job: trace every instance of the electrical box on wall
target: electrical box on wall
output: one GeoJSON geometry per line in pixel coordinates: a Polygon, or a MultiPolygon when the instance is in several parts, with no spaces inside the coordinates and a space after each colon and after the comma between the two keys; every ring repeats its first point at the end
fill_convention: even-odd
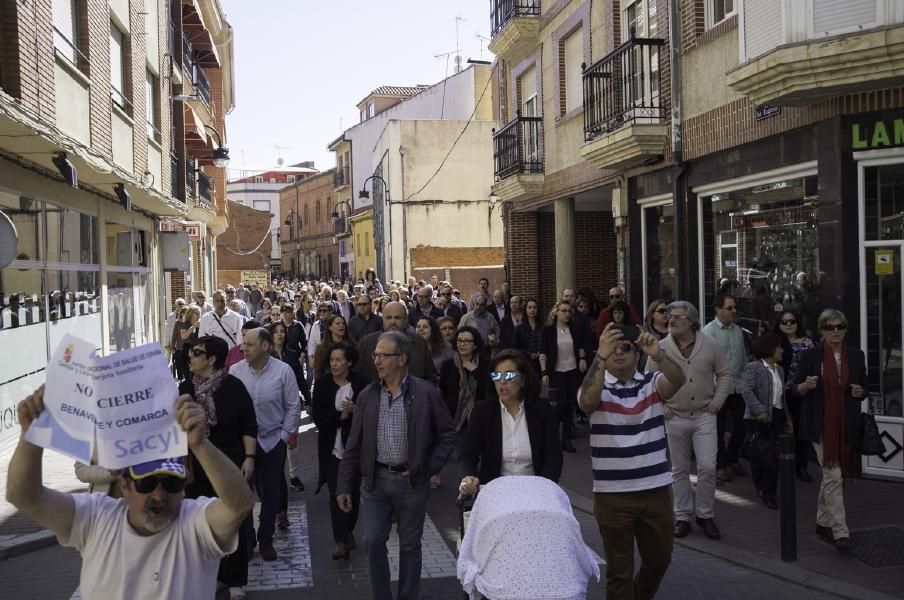
{"type": "Polygon", "coordinates": [[[611,211],[614,219],[617,219],[628,216],[627,195],[625,188],[616,187],[612,191],[611,211]]]}
{"type": "Polygon", "coordinates": [[[183,272],[190,273],[191,263],[191,247],[188,232],[159,232],[158,235],[163,272],[183,272]]]}

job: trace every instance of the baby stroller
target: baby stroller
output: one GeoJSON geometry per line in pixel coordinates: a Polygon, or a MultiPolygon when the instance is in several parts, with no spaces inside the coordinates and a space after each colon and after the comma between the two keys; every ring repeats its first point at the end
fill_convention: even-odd
{"type": "Polygon", "coordinates": [[[463,536],[458,559],[457,574],[465,592],[471,600],[577,600],[585,598],[588,580],[593,575],[599,581],[600,571],[594,555],[584,542],[567,496],[557,484],[545,478],[533,476],[509,476],[496,479],[481,488],[471,511],[463,536]]]}

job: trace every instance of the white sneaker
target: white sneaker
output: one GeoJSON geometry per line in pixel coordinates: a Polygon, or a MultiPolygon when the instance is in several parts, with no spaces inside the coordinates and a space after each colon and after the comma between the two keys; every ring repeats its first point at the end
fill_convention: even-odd
{"type": "Polygon", "coordinates": [[[243,587],[229,587],[229,596],[230,600],[247,600],[247,594],[243,587]]]}

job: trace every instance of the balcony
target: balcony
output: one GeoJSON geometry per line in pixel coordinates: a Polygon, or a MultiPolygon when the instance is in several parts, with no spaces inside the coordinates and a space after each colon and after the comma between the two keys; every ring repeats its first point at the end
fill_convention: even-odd
{"type": "Polygon", "coordinates": [[[535,49],[537,43],[541,10],[541,0],[491,0],[491,40],[487,48],[500,59],[513,60],[524,56],[535,49]]]}
{"type": "Polygon", "coordinates": [[[197,171],[198,187],[198,191],[197,204],[208,209],[212,209],[212,193],[214,186],[213,179],[208,175],[202,171],[197,171]]]}
{"type": "Polygon", "coordinates": [[[637,38],[632,35],[630,39],[604,58],[583,70],[583,95],[585,143],[581,148],[581,156],[598,167],[605,169],[628,167],[656,159],[664,154],[668,137],[668,127],[665,110],[661,102],[661,80],[659,70],[659,51],[665,44],[665,40],[652,38],[637,38]]]}
{"type": "Polygon", "coordinates": [[[179,161],[176,155],[171,155],[171,159],[170,163],[171,185],[170,191],[171,195],[174,199],[180,199],[181,195],[179,193],[179,161]]]}
{"type": "Polygon", "coordinates": [[[192,80],[194,89],[196,90],[201,99],[207,107],[210,107],[211,93],[209,80],[205,71],[199,64],[193,64],[193,76],[192,80]]]}
{"type": "Polygon", "coordinates": [[[768,3],[747,2],[745,18],[740,21],[739,66],[727,73],[728,84],[755,104],[803,106],[843,94],[898,86],[904,73],[904,28],[901,16],[890,10],[878,10],[876,3],[852,2],[842,10],[836,10],[838,3],[828,0],[811,0],[807,3],[778,0],[768,3]],[[804,6],[813,3],[809,10],[804,6]]]}
{"type": "Polygon", "coordinates": [[[188,77],[192,77],[193,52],[192,45],[183,32],[182,37],[182,67],[188,77]]]}
{"type": "Polygon", "coordinates": [[[342,167],[337,167],[334,176],[334,187],[337,191],[351,184],[350,177],[350,171],[348,166],[344,166],[342,167]]]}
{"type": "Polygon", "coordinates": [[[196,199],[196,187],[195,189],[196,179],[195,175],[196,171],[196,162],[194,158],[186,156],[185,167],[186,194],[185,197],[186,201],[196,199]]]}
{"type": "Polygon", "coordinates": [[[496,191],[502,200],[520,201],[538,195],[542,190],[544,179],[543,133],[543,118],[535,116],[526,117],[519,115],[515,119],[493,133],[494,161],[494,169],[496,181],[496,191]]]}

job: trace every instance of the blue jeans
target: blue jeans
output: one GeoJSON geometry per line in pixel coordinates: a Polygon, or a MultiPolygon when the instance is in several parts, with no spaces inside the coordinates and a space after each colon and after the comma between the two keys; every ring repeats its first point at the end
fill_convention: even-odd
{"type": "Polygon", "coordinates": [[[257,492],[261,502],[260,521],[257,536],[258,542],[271,542],[274,534],[276,514],[280,510],[281,498],[281,480],[285,480],[284,469],[286,449],[286,443],[280,440],[270,452],[265,452],[258,443],[254,471],[257,492]]]}
{"type": "Polygon", "coordinates": [[[397,529],[399,537],[399,567],[398,600],[414,600],[418,598],[422,563],[421,542],[426,514],[429,486],[428,481],[422,481],[412,488],[409,476],[389,471],[379,466],[375,466],[373,488],[370,492],[362,487],[362,495],[364,534],[371,587],[375,600],[392,600],[389,564],[386,545],[394,515],[397,519],[397,529]]]}

